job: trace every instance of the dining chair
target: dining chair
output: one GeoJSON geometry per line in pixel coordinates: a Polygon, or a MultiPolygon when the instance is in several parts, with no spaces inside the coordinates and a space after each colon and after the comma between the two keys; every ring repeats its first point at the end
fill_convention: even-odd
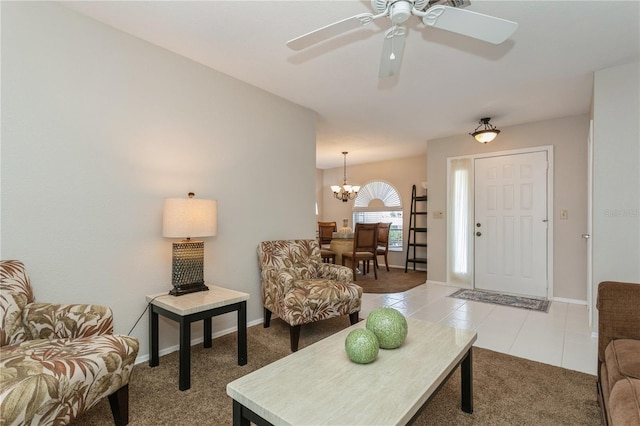
{"type": "Polygon", "coordinates": [[[327,249],[321,249],[321,258],[323,263],[330,263],[335,264],[336,257],[336,253],[331,250],[327,249]]]}
{"type": "Polygon", "coordinates": [[[322,262],[327,263],[335,263],[336,253],[330,250],[330,244],[333,236],[333,232],[337,232],[337,222],[322,222],[318,221],[318,240],[320,245],[322,262]]]}
{"type": "Polygon", "coordinates": [[[319,243],[321,248],[329,248],[332,238],[333,232],[337,232],[337,224],[335,221],[331,222],[322,222],[318,221],[318,231],[319,229],[318,235],[319,243]]]}
{"type": "Polygon", "coordinates": [[[391,222],[387,223],[382,222],[378,224],[378,243],[376,251],[375,267],[378,268],[378,256],[384,256],[385,265],[387,271],[390,271],[387,258],[389,239],[390,228],[392,223],[391,222]]]}
{"type": "MultiPolygon", "coordinates": [[[[378,245],[378,223],[356,223],[355,225],[353,251],[342,253],[342,265],[345,266],[345,259],[349,259],[352,263],[353,278],[356,282],[356,267],[360,261],[374,261],[374,265],[375,267],[376,256],[376,252],[378,245]]],[[[377,270],[374,266],[374,276],[377,281],[377,270]]],[[[363,273],[367,272],[366,271],[365,267],[363,267],[363,273]]]]}

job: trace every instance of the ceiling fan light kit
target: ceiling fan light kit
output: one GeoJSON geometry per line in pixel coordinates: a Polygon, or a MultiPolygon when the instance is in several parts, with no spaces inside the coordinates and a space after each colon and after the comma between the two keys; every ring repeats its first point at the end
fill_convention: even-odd
{"type": "Polygon", "coordinates": [[[301,50],[346,32],[368,24],[374,20],[385,17],[391,21],[392,27],[385,32],[379,72],[379,77],[384,78],[399,74],[400,67],[407,33],[407,29],[402,25],[412,16],[416,16],[427,26],[452,32],[494,44],[500,44],[509,38],[518,27],[517,23],[503,19],[467,10],[460,8],[470,5],[470,0],[371,0],[371,6],[377,14],[369,13],[362,13],[322,27],[287,42],[288,47],[294,50],[301,50]]]}
{"type": "Polygon", "coordinates": [[[489,123],[490,118],[483,118],[479,121],[479,125],[474,132],[469,134],[474,137],[477,142],[484,144],[488,143],[494,140],[500,132],[496,127],[489,123]],[[484,126],[482,130],[479,129],[484,126]]]}
{"type": "Polygon", "coordinates": [[[412,9],[413,5],[407,1],[397,1],[390,6],[390,13],[389,15],[392,23],[396,25],[401,24],[408,20],[412,13],[412,9]]]}

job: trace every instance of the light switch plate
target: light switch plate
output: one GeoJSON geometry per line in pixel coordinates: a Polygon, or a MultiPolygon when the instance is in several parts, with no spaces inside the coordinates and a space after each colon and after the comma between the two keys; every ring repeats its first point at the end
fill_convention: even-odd
{"type": "Polygon", "coordinates": [[[560,213],[560,219],[568,219],[568,211],[566,210],[561,210],[560,213]]]}

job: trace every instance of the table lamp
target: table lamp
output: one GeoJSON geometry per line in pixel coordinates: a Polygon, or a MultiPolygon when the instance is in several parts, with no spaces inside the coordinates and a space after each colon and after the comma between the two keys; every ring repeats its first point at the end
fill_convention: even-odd
{"type": "Polygon", "coordinates": [[[196,292],[209,290],[203,279],[204,253],[204,241],[193,241],[191,237],[208,237],[217,235],[217,200],[194,199],[195,194],[190,192],[187,198],[169,198],[164,200],[163,217],[163,225],[162,236],[170,238],[183,238],[183,241],[173,242],[172,259],[172,282],[173,288],[169,294],[176,296],[196,292]]]}

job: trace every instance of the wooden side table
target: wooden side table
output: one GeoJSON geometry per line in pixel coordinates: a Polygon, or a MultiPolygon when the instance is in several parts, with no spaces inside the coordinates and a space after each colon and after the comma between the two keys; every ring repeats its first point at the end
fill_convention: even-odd
{"type": "Polygon", "coordinates": [[[173,296],[166,293],[162,293],[146,296],[146,301],[150,303],[149,320],[149,330],[150,352],[149,367],[159,366],[159,338],[158,315],[162,315],[179,323],[180,327],[179,358],[179,389],[182,391],[190,388],[190,371],[191,361],[190,357],[191,343],[191,323],[201,320],[204,320],[204,347],[209,349],[212,345],[212,317],[230,312],[237,311],[238,365],[247,365],[247,335],[246,302],[249,298],[249,294],[216,286],[209,286],[209,290],[180,296],[173,296]]]}

